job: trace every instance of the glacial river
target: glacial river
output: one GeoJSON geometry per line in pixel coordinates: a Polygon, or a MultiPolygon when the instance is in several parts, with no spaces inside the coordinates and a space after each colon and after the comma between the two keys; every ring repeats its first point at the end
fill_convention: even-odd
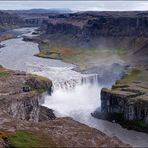
{"type": "MultiPolygon", "coordinates": [[[[37,43],[30,42],[26,42],[22,40],[22,36],[17,36],[19,37],[15,39],[11,39],[1,42],[6,45],[4,48],[0,48],[0,64],[10,69],[24,71],[28,73],[32,73],[44,76],[52,80],[53,82],[53,92],[51,96],[46,95],[42,97],[45,99],[43,105],[55,110],[55,114],[60,117],[67,117],[65,116],[71,117],[76,120],[89,126],[97,129],[110,136],[116,136],[124,142],[138,147],[146,147],[148,142],[148,134],[143,133],[125,129],[120,126],[119,124],[97,119],[91,116],[91,113],[97,109],[100,105],[100,91],[102,86],[98,84],[96,74],[92,74],[86,75],[80,73],[72,70],[75,66],[58,60],[39,58],[34,56],[39,51],[37,43]]],[[[34,28],[24,28],[15,30],[26,36],[31,36],[32,32],[33,32],[34,28]]]]}

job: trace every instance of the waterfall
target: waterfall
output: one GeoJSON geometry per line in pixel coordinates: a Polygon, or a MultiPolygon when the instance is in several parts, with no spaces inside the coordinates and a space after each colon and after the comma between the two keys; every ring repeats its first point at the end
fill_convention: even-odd
{"type": "Polygon", "coordinates": [[[30,72],[34,72],[32,73],[47,77],[52,80],[53,84],[53,90],[59,90],[57,89],[67,90],[71,90],[75,88],[75,87],[79,85],[90,84],[97,84],[98,80],[98,75],[96,74],[82,74],[72,70],[74,68],[72,67],[59,67],[61,68],[55,67],[50,67],[37,63],[39,64],[28,64],[27,67],[29,67],[27,71],[30,72]]]}
{"type": "Polygon", "coordinates": [[[80,75],[79,77],[75,77],[71,79],[65,80],[61,80],[55,81],[54,79],[53,84],[53,88],[56,89],[60,89],[67,90],[75,88],[77,85],[78,85],[93,84],[91,85],[96,84],[97,84],[98,80],[98,75],[96,74],[89,74],[87,75],[80,75]]]}
{"type": "Polygon", "coordinates": [[[84,75],[81,80],[81,83],[84,84],[97,84],[98,82],[98,74],[86,74],[88,75],[84,75]]]}

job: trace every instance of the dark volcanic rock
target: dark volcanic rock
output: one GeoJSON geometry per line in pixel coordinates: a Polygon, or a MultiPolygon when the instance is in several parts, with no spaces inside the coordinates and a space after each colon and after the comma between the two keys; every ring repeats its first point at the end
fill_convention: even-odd
{"type": "Polygon", "coordinates": [[[6,47],[4,46],[6,45],[1,45],[0,43],[0,48],[6,47]]]}
{"type": "Polygon", "coordinates": [[[6,31],[8,29],[17,28],[15,27],[23,26],[24,21],[18,16],[16,15],[11,14],[13,15],[0,11],[0,32],[6,31]]]}
{"type": "Polygon", "coordinates": [[[77,36],[81,36],[81,38],[92,37],[108,36],[112,36],[116,37],[116,36],[120,37],[133,36],[146,36],[147,38],[148,32],[148,28],[147,30],[148,24],[148,14],[143,14],[136,12],[128,12],[128,16],[126,13],[122,12],[117,12],[115,13],[111,12],[107,13],[99,12],[94,13],[88,12],[89,13],[86,12],[82,13],[78,13],[67,15],[66,13],[64,18],[63,16],[62,18],[57,15],[57,17],[51,18],[50,17],[48,21],[44,21],[44,28],[46,25],[46,34],[50,33],[54,34],[59,33],[64,33],[60,35],[69,34],[71,34],[77,36]]]}
{"type": "Polygon", "coordinates": [[[117,81],[115,85],[113,85],[111,90],[103,88],[101,91],[101,113],[97,113],[93,114],[95,117],[100,118],[107,119],[112,121],[113,120],[130,129],[134,129],[140,131],[148,133],[148,96],[147,91],[148,93],[147,83],[147,79],[143,76],[147,75],[147,71],[137,72],[136,71],[131,73],[124,76],[121,80],[117,81]],[[141,81],[136,81],[139,76],[141,77],[141,81]]]}
{"type": "Polygon", "coordinates": [[[53,110],[48,108],[44,106],[40,106],[39,119],[39,121],[46,121],[51,120],[56,118],[53,112],[53,110]]]}

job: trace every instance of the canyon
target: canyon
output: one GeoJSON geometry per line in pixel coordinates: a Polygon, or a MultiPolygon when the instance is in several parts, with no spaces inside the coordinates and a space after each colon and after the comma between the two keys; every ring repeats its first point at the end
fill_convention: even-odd
{"type": "MultiPolygon", "coordinates": [[[[50,42],[49,48],[65,48],[65,44],[69,48],[75,51],[81,48],[84,50],[88,49],[94,52],[94,48],[101,51],[107,49],[111,51],[117,50],[116,54],[120,56],[126,63],[136,70],[127,73],[122,79],[112,86],[112,90],[102,89],[101,94],[101,102],[102,100],[101,108],[102,114],[119,114],[119,118],[123,118],[125,121],[119,121],[125,124],[126,120],[130,128],[137,129],[137,130],[147,132],[147,116],[148,118],[147,109],[147,81],[147,65],[148,61],[147,54],[148,56],[147,43],[147,27],[148,15],[147,11],[143,12],[81,12],[72,14],[58,15],[54,17],[49,17],[49,20],[43,23],[43,28],[41,27],[45,33],[40,36],[49,42],[50,42]],[[56,45],[51,44],[52,42],[56,42],[56,45]],[[59,37],[59,39],[56,38],[59,37]]],[[[48,50],[44,47],[41,47],[41,54],[38,56],[44,57],[42,49],[43,50],[48,50]]],[[[89,67],[93,67],[93,63],[92,65],[89,67]]],[[[47,51],[47,55],[49,54],[47,51]]],[[[65,58],[63,55],[63,59],[65,58]]]]}
{"type": "MultiPolygon", "coordinates": [[[[52,93],[52,85],[56,85],[53,83],[59,83],[59,81],[55,82],[55,77],[50,77],[52,73],[48,74],[49,61],[44,59],[42,60],[32,55],[36,52],[38,52],[37,44],[31,42],[27,44],[20,38],[16,39],[11,39],[1,42],[6,45],[2,50],[0,57],[0,62],[8,68],[16,70],[15,71],[6,69],[1,66],[0,69],[0,106],[1,110],[0,119],[1,119],[0,124],[0,135],[1,139],[0,144],[1,147],[16,146],[20,147],[22,145],[35,147],[48,146],[58,147],[62,146],[67,147],[80,146],[78,147],[87,146],[110,146],[108,145],[129,147],[129,145],[122,143],[118,138],[114,137],[111,138],[107,136],[100,131],[96,130],[76,121],[71,118],[65,117],[60,117],[56,118],[52,110],[44,106],[42,102],[43,101],[43,96],[50,96],[52,93]],[[41,76],[40,72],[47,74],[49,78],[53,78],[53,82],[44,77],[31,74],[25,74],[27,73],[35,73],[41,76]],[[21,46],[21,55],[28,49],[30,50],[20,60],[20,48],[21,46]],[[25,138],[25,143],[16,138],[17,136],[20,138],[25,138]],[[12,56],[13,46],[18,48],[15,48],[15,56],[12,56]],[[38,65],[42,63],[45,67],[41,65],[43,69],[38,65]],[[21,72],[18,70],[25,71],[27,72],[21,72]],[[22,64],[27,61],[23,66],[22,64]],[[45,90],[45,94],[42,94],[45,90]],[[46,137],[43,140],[43,136],[46,137]],[[7,60],[9,56],[9,61],[7,60]],[[36,61],[38,64],[37,66],[36,61]]],[[[63,68],[61,74],[67,64],[59,61],[50,61],[52,66],[55,64],[59,67],[60,63],[63,68]]],[[[26,34],[30,35],[30,30],[29,33],[27,29],[32,30],[32,28],[26,28],[26,34]]],[[[23,29],[19,29],[24,32],[23,29]]],[[[67,80],[66,78],[64,82],[67,80]]],[[[58,87],[55,88],[58,89],[58,87]]]]}
{"type": "MultiPolygon", "coordinates": [[[[111,126],[117,128],[116,136],[124,142],[135,146],[145,146],[146,142],[147,134],[125,130],[118,126],[118,122],[124,127],[147,133],[147,81],[147,53],[147,38],[148,15],[147,11],[144,12],[84,12],[57,14],[53,13],[39,14],[32,14],[33,17],[28,17],[30,13],[26,14],[23,13],[19,15],[17,21],[13,17],[14,13],[10,19],[10,12],[2,12],[5,18],[4,22],[0,19],[2,31],[19,27],[40,27],[31,34],[25,34],[19,38],[15,38],[3,41],[1,45],[7,45],[1,49],[0,63],[9,69],[25,71],[25,72],[40,75],[46,77],[52,80],[53,87],[51,90],[51,81],[46,79],[41,78],[41,81],[37,80],[38,78],[32,75],[31,77],[24,73],[18,72],[13,72],[8,80],[1,77],[3,87],[10,88],[3,81],[7,81],[11,83],[16,83],[15,93],[13,87],[7,92],[3,92],[6,89],[2,87],[2,91],[1,96],[8,99],[2,99],[1,105],[6,108],[5,113],[1,113],[1,119],[5,117],[7,121],[1,123],[4,133],[0,134],[5,136],[5,129],[7,129],[6,136],[9,140],[9,132],[19,132],[24,129],[34,135],[38,135],[39,132],[51,139],[51,145],[60,146],[61,143],[64,146],[74,146],[74,137],[77,139],[77,146],[107,146],[112,145],[124,147],[130,145],[124,145],[121,141],[116,138],[110,138],[104,134],[111,136],[108,132],[112,130],[111,126]],[[15,48],[17,54],[13,58],[11,49],[14,43],[18,43],[15,48]],[[86,137],[81,134],[75,137],[74,133],[80,131],[88,134],[86,137]],[[48,94],[42,96],[41,93],[49,87],[48,94]],[[121,134],[124,130],[130,136],[126,138],[121,134]],[[14,21],[16,26],[5,26],[6,23],[10,24],[14,21]],[[36,51],[25,51],[32,46],[36,51]],[[29,84],[23,83],[29,76],[29,84]],[[8,92],[13,92],[12,95],[17,95],[14,99],[8,92]],[[74,99],[73,103],[69,103],[69,98],[74,99]],[[136,140],[132,141],[132,135],[135,135],[136,140]],[[145,137],[145,141],[137,138],[139,137],[145,137]],[[43,100],[42,107],[38,100],[43,100]],[[59,139],[64,136],[65,142],[59,139]],[[12,78],[19,82],[11,82],[12,78]],[[82,124],[97,128],[93,129],[82,124]],[[11,130],[11,124],[16,128],[11,130]],[[109,128],[109,131],[105,131],[104,128],[109,128]],[[108,120],[112,122],[106,122],[102,120],[108,120]],[[96,134],[92,136],[92,130],[96,134]],[[63,64],[62,60],[68,62],[63,64]],[[101,122],[103,125],[101,133],[101,127],[101,122]],[[84,97],[84,100],[77,97],[84,97]],[[15,118],[19,123],[14,122],[15,118]],[[60,98],[64,102],[60,103],[60,98]],[[22,47],[21,52],[18,48],[22,47]],[[67,65],[69,62],[74,64],[67,65]],[[43,56],[44,59],[38,58],[43,56]],[[77,104],[78,108],[74,108],[77,104]],[[97,140],[93,139],[97,136],[97,140]],[[73,139],[69,141],[67,138],[73,139]],[[54,126],[55,123],[59,126],[54,126]],[[53,59],[60,59],[61,61],[53,59]],[[5,123],[9,121],[8,125],[5,123]],[[70,106],[71,110],[67,107],[70,106]],[[19,58],[20,54],[22,58],[19,58]],[[106,126],[103,124],[109,124],[106,126]],[[136,141],[135,145],[133,143],[136,141]]],[[[3,70],[7,73],[7,69],[1,68],[3,70]]],[[[5,140],[2,143],[6,145],[5,140]]],[[[30,29],[26,30],[30,33],[30,29]]]]}

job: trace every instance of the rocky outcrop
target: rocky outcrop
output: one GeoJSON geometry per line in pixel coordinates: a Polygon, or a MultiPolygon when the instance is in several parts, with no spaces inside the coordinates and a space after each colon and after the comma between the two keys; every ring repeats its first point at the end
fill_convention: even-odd
{"type": "Polygon", "coordinates": [[[49,33],[64,33],[69,30],[69,34],[77,35],[79,36],[81,35],[83,37],[87,36],[91,37],[106,36],[129,36],[146,36],[147,38],[148,31],[147,26],[148,28],[148,18],[147,20],[148,13],[134,12],[86,12],[82,12],[84,13],[79,13],[58,15],[53,18],[49,17],[49,20],[45,22],[47,26],[47,28],[46,32],[49,33]]]}
{"type": "Polygon", "coordinates": [[[6,45],[1,45],[0,43],[0,48],[6,47],[4,46],[6,45]]]}
{"type": "Polygon", "coordinates": [[[114,84],[111,90],[105,88],[101,90],[101,114],[103,114],[99,117],[103,118],[111,120],[111,121],[114,120],[118,122],[124,126],[128,128],[135,129],[139,131],[148,132],[148,93],[147,82],[146,78],[143,82],[142,78],[144,78],[143,72],[136,72],[136,74],[133,73],[125,77],[119,81],[117,81],[115,85],[114,84]],[[137,80],[137,79],[140,75],[141,79],[142,80],[138,81],[137,80]]]}
{"type": "Polygon", "coordinates": [[[111,147],[109,146],[116,147],[131,147],[128,145],[123,143],[115,137],[111,138],[107,136],[101,132],[97,130],[75,121],[73,119],[69,118],[57,118],[57,119],[44,122],[34,123],[36,122],[29,122],[15,119],[15,120],[5,115],[5,120],[2,120],[2,114],[0,111],[0,137],[1,141],[0,146],[5,146],[5,145],[13,147],[17,147],[18,145],[17,144],[23,145],[22,144],[26,145],[30,147],[61,147],[111,147]],[[25,144],[23,141],[24,135],[25,137],[25,144]],[[18,135],[18,139],[16,138],[18,135]],[[14,137],[14,139],[10,138],[14,137]]]}
{"type": "Polygon", "coordinates": [[[147,112],[148,108],[148,103],[146,99],[145,93],[141,92],[140,92],[137,90],[124,89],[124,90],[111,91],[104,89],[102,89],[101,93],[101,97],[102,105],[101,103],[102,113],[119,113],[123,114],[124,118],[128,120],[143,120],[147,125],[148,121],[148,116],[147,112]]]}
{"type": "Polygon", "coordinates": [[[25,18],[24,21],[25,21],[24,26],[29,27],[37,27],[41,26],[42,23],[44,19],[44,16],[43,18],[37,17],[33,18],[25,18]]]}
{"type": "Polygon", "coordinates": [[[0,11],[0,33],[9,30],[7,29],[11,29],[21,27],[37,27],[41,25],[43,21],[47,19],[47,13],[45,16],[40,14],[35,14],[35,15],[31,13],[32,14],[26,14],[19,12],[15,11],[11,13],[11,11],[0,11]]]}
{"type": "Polygon", "coordinates": [[[24,21],[18,16],[17,15],[9,14],[5,12],[0,11],[0,33],[9,29],[15,28],[21,26],[23,26],[24,21]]]}
{"type": "Polygon", "coordinates": [[[144,46],[148,36],[148,22],[147,18],[148,14],[146,11],[145,13],[139,12],[79,12],[81,13],[65,14],[61,15],[49,16],[48,20],[43,21],[41,28],[41,29],[44,33],[43,37],[55,42],[55,44],[60,42],[63,45],[67,45],[71,47],[84,48],[89,48],[105,49],[110,48],[110,49],[114,48],[129,49],[139,49],[143,47],[144,46]]]}
{"type": "Polygon", "coordinates": [[[39,111],[39,121],[46,121],[51,120],[56,118],[56,116],[54,114],[53,110],[48,108],[44,106],[40,106],[39,111]]]}
{"type": "MultiPolygon", "coordinates": [[[[39,101],[41,98],[41,93],[47,90],[49,94],[51,93],[51,89],[52,85],[51,81],[45,78],[43,78],[39,76],[28,75],[24,73],[20,72],[16,72],[4,69],[2,66],[0,69],[0,110],[5,112],[12,116],[12,117],[17,118],[22,120],[26,120],[39,121],[40,112],[41,112],[45,110],[44,107],[40,107],[39,101]]],[[[54,115],[52,111],[48,110],[50,113],[51,111],[51,117],[52,119],[54,115]]],[[[48,119],[50,117],[48,116],[50,115],[45,114],[45,116],[47,115],[48,119]]]]}
{"type": "Polygon", "coordinates": [[[65,35],[67,34],[78,35],[76,34],[81,34],[81,28],[78,26],[71,24],[61,23],[57,24],[59,23],[55,24],[49,23],[48,24],[47,28],[46,33],[49,34],[61,33],[65,35]]]}

